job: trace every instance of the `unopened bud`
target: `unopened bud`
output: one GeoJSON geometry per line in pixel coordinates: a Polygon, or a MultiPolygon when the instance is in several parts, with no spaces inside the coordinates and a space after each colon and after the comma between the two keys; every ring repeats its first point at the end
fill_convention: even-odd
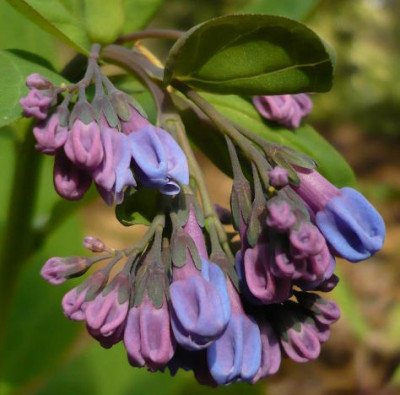
{"type": "Polygon", "coordinates": [[[106,248],[105,244],[99,239],[95,237],[91,236],[86,236],[83,241],[83,244],[85,248],[93,252],[104,252],[106,248]]]}

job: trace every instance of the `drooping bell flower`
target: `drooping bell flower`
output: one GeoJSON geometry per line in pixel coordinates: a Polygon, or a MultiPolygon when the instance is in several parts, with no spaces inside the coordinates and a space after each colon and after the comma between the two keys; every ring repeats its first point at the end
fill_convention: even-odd
{"type": "Polygon", "coordinates": [[[51,90],[41,90],[34,88],[29,91],[28,95],[20,100],[20,104],[23,109],[23,115],[26,117],[34,117],[40,120],[46,120],[49,108],[54,98],[54,92],[51,90]]]}
{"type": "Polygon", "coordinates": [[[312,102],[307,94],[301,93],[302,94],[267,96],[257,96],[253,98],[253,103],[261,116],[269,120],[274,121],[290,129],[297,128],[300,124],[303,118],[307,116],[312,111],[312,102]]]}
{"type": "Polygon", "coordinates": [[[193,208],[191,206],[187,222],[184,228],[184,232],[194,243],[201,260],[201,272],[196,266],[191,251],[186,250],[186,261],[182,267],[173,267],[173,281],[170,287],[171,319],[171,324],[177,342],[187,350],[197,350],[205,348],[223,333],[229,320],[231,311],[225,276],[221,269],[215,264],[208,261],[204,238],[193,208]]]}
{"type": "Polygon", "coordinates": [[[136,182],[130,169],[131,159],[131,153],[128,145],[127,136],[115,129],[110,127],[104,117],[100,123],[101,137],[104,155],[100,164],[90,172],[100,194],[108,205],[112,205],[114,201],[118,204],[122,202],[124,188],[130,186],[136,186],[136,182]]]}
{"type": "Polygon", "coordinates": [[[228,288],[231,304],[232,313],[227,328],[219,338],[207,348],[207,361],[210,372],[215,381],[220,385],[229,384],[236,381],[245,381],[250,382],[255,377],[261,366],[261,350],[262,346],[261,342],[260,331],[255,321],[245,313],[239,295],[230,280],[228,280],[228,288]]]}
{"type": "Polygon", "coordinates": [[[54,168],[54,187],[58,194],[62,197],[69,200],[80,200],[90,187],[92,180],[89,174],[72,163],[66,156],[62,150],[58,150],[55,157],[54,168]]]}
{"type": "Polygon", "coordinates": [[[67,139],[68,135],[68,130],[67,126],[60,124],[60,115],[59,111],[51,115],[51,117],[46,120],[41,122],[33,128],[33,132],[37,142],[35,148],[39,151],[43,153],[51,155],[55,153],[57,149],[63,146],[67,139]]]}
{"type": "Polygon", "coordinates": [[[160,192],[169,195],[174,195],[178,193],[180,189],[176,182],[187,185],[189,181],[189,175],[187,161],[183,151],[171,136],[165,130],[148,125],[128,135],[128,142],[133,160],[133,166],[135,173],[142,184],[147,187],[160,189],[160,192]]]}
{"type": "Polygon", "coordinates": [[[69,319],[79,321],[85,319],[85,312],[88,302],[94,299],[104,288],[108,280],[108,274],[101,269],[89,277],[85,282],[74,288],[66,294],[64,296],[62,300],[62,305],[64,313],[69,319]]]}
{"type": "Polygon", "coordinates": [[[128,358],[131,365],[139,367],[145,366],[150,370],[154,371],[164,367],[174,355],[175,343],[171,332],[170,323],[170,317],[168,309],[168,304],[165,297],[161,308],[155,308],[151,300],[146,293],[142,301],[139,306],[133,306],[129,311],[124,334],[124,343],[128,354],[128,358]]]}
{"type": "Polygon", "coordinates": [[[274,276],[271,270],[271,260],[275,258],[271,254],[267,240],[260,239],[255,247],[246,249],[244,256],[244,272],[247,285],[251,293],[258,299],[264,303],[278,303],[284,301],[289,298],[291,290],[291,282],[290,278],[281,278],[274,276]]]}
{"type": "Polygon", "coordinates": [[[104,336],[109,336],[114,333],[119,326],[125,321],[128,312],[130,295],[131,291],[130,276],[122,271],[115,276],[103,291],[96,296],[97,297],[88,303],[86,309],[86,321],[88,327],[104,336]]]}
{"type": "Polygon", "coordinates": [[[58,257],[54,257],[47,260],[41,271],[41,276],[45,279],[50,283],[54,285],[58,285],[66,281],[67,279],[79,276],[83,274],[88,270],[91,265],[91,260],[85,257],[70,257],[64,258],[58,257]]]}
{"type": "Polygon", "coordinates": [[[301,181],[300,185],[294,188],[299,195],[315,213],[315,222],[331,246],[338,255],[352,262],[357,262],[368,258],[377,252],[382,248],[385,237],[385,226],[381,216],[362,194],[355,190],[347,187],[338,189],[316,171],[300,168],[296,168],[301,181]]]}

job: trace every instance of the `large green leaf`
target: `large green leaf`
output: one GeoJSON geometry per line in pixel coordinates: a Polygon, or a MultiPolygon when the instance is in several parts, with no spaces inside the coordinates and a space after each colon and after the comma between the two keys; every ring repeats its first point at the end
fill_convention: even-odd
{"type": "Polygon", "coordinates": [[[124,26],[124,9],[122,0],[105,1],[93,0],[84,0],[85,8],[85,24],[90,40],[94,42],[105,44],[113,42],[119,35],[121,33],[124,26]]]}
{"type": "Polygon", "coordinates": [[[9,4],[44,30],[48,32],[80,52],[87,53],[90,47],[90,43],[83,23],[80,16],[83,14],[83,0],[7,0],[9,4]]]}
{"type": "Polygon", "coordinates": [[[164,1],[165,0],[122,0],[125,12],[125,23],[123,31],[126,33],[141,29],[146,26],[155,13],[164,1]]]}
{"type": "Polygon", "coordinates": [[[194,27],[184,34],[173,46],[166,61],[165,76],[165,84],[169,83],[175,78],[197,89],[215,93],[257,95],[305,92],[320,92],[329,90],[331,86],[334,61],[331,48],[311,30],[301,23],[282,17],[263,15],[231,15],[213,19],[194,27]]]}
{"type": "MultiPolygon", "coordinates": [[[[201,95],[216,107],[217,110],[236,123],[271,142],[287,146],[292,148],[309,156],[315,160],[319,166],[318,169],[326,178],[339,187],[346,186],[350,186],[355,184],[355,180],[353,171],[345,160],[336,150],[333,146],[310,126],[305,124],[299,128],[292,131],[284,128],[273,125],[273,123],[263,120],[254,107],[250,102],[240,97],[231,95],[217,95],[205,93],[201,95]]],[[[209,128],[209,124],[200,124],[193,121],[188,131],[191,137],[194,136],[194,141],[205,154],[210,156],[213,161],[225,172],[229,168],[224,161],[222,161],[223,154],[226,150],[224,142],[215,136],[217,132],[209,128]]],[[[186,115],[185,119],[189,120],[188,115],[186,115]]]]}
{"type": "Polygon", "coordinates": [[[45,60],[33,54],[18,50],[0,50],[0,127],[13,122],[22,116],[22,109],[18,101],[27,94],[28,90],[25,84],[26,77],[31,73],[38,72],[46,77],[55,84],[59,84],[66,81],[59,75],[50,69],[52,67],[45,60]]]}
{"type": "Polygon", "coordinates": [[[300,20],[304,19],[317,4],[320,0],[302,0],[298,1],[290,0],[253,0],[245,3],[246,4],[239,12],[252,13],[259,13],[273,15],[277,15],[295,19],[300,20]]]}
{"type": "Polygon", "coordinates": [[[59,60],[56,51],[56,44],[55,40],[52,36],[24,17],[6,2],[3,1],[1,6],[0,21],[0,49],[10,49],[8,48],[23,49],[32,52],[47,59],[52,62],[55,66],[59,66],[58,61],[59,60]],[[12,30],[12,34],[10,34],[10,30],[12,30]]]}

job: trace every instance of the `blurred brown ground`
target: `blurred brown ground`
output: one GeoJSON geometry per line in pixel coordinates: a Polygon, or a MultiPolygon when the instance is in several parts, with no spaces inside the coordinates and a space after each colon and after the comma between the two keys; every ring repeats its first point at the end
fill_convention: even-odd
{"type": "MultiPolygon", "coordinates": [[[[315,394],[344,394],[382,395],[400,394],[400,388],[388,384],[395,368],[400,362],[400,276],[400,208],[400,199],[372,201],[384,217],[387,225],[387,239],[383,250],[373,258],[363,263],[354,265],[343,261],[338,263],[339,270],[355,294],[357,307],[367,322],[370,328],[362,339],[353,332],[349,317],[345,317],[333,326],[330,339],[323,345],[320,358],[316,361],[304,364],[297,364],[288,360],[284,361],[278,374],[268,380],[268,395],[315,394]]],[[[367,185],[386,184],[400,191],[400,181],[399,172],[400,166],[399,143],[390,139],[386,140],[381,137],[369,137],[351,125],[345,125],[328,133],[327,137],[347,159],[356,171],[360,185],[367,185]]],[[[146,229],[142,226],[127,228],[121,226],[115,218],[112,210],[104,209],[103,202],[97,201],[86,209],[84,213],[87,233],[98,236],[112,246],[122,248],[135,242],[146,229]]],[[[228,207],[231,187],[231,180],[214,167],[203,155],[197,154],[198,158],[206,176],[208,186],[214,202],[228,207]]]]}

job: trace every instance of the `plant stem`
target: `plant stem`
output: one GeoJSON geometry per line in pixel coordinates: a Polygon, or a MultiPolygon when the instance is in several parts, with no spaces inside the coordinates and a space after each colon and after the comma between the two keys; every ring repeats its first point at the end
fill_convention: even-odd
{"type": "Polygon", "coordinates": [[[242,135],[232,123],[221,114],[209,103],[189,87],[179,81],[174,80],[171,85],[180,91],[202,111],[210,118],[221,132],[231,138],[240,148],[249,160],[255,163],[264,184],[267,189],[269,186],[268,176],[266,171],[269,167],[268,163],[259,151],[246,137],[242,135]]]}
{"type": "Polygon", "coordinates": [[[30,122],[23,142],[16,146],[16,164],[8,213],[4,229],[5,233],[2,242],[0,253],[0,309],[2,318],[0,328],[0,359],[7,329],[7,324],[13,297],[19,274],[25,259],[34,243],[34,239],[32,233],[32,221],[37,198],[39,175],[42,157],[34,148],[35,140],[34,136],[31,130],[32,123],[30,122]]]}
{"type": "Polygon", "coordinates": [[[161,38],[169,40],[177,40],[182,36],[184,32],[178,30],[160,29],[148,29],[150,30],[139,31],[133,32],[129,34],[122,36],[116,40],[116,43],[121,44],[142,39],[157,38],[161,38]]]}

